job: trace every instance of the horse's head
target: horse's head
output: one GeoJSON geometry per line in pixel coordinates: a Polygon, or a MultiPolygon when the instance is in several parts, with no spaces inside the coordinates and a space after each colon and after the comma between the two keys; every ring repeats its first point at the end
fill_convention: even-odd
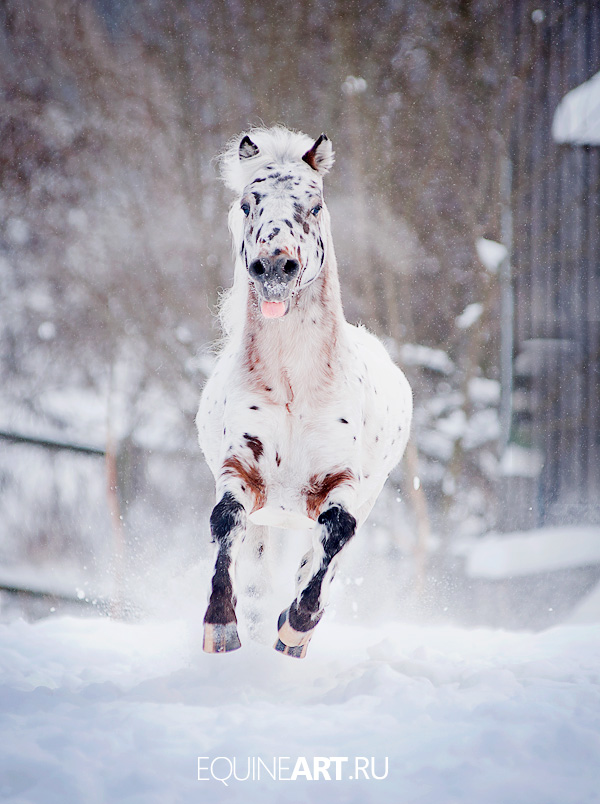
{"type": "Polygon", "coordinates": [[[329,225],[328,215],[323,200],[322,176],[329,170],[333,162],[331,141],[323,134],[315,141],[283,129],[259,130],[243,136],[237,146],[237,164],[230,168],[229,177],[234,174],[242,195],[232,208],[230,220],[240,257],[257,293],[262,313],[266,318],[279,318],[287,313],[300,293],[318,277],[326,260],[329,225]]]}

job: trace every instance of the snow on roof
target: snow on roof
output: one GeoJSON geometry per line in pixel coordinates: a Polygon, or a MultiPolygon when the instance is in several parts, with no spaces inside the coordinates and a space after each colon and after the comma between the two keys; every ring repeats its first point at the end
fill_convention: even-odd
{"type": "Polygon", "coordinates": [[[567,93],[559,103],[555,112],[552,125],[552,137],[559,144],[588,145],[600,145],[600,71],[589,80],[567,93]]]}
{"type": "Polygon", "coordinates": [[[468,577],[497,579],[528,575],[567,568],[594,565],[600,563],[600,526],[564,526],[543,528],[535,531],[489,536],[477,542],[468,553],[466,569],[468,577]]]}

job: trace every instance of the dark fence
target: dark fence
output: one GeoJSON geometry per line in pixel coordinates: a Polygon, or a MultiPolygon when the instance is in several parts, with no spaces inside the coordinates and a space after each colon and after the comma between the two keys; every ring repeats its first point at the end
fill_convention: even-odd
{"type": "Polygon", "coordinates": [[[520,477],[517,465],[505,467],[514,478],[506,481],[510,502],[505,528],[566,522],[600,522],[600,147],[554,143],[551,130],[554,113],[564,95],[600,71],[600,4],[597,0],[556,2],[513,0],[506,20],[515,108],[510,147],[512,178],[514,326],[515,355],[511,443],[527,464],[520,477]]]}

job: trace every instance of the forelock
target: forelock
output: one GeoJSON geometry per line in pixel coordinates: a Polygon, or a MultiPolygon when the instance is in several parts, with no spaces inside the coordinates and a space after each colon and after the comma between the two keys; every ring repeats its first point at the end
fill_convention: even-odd
{"type": "MultiPolygon", "coordinates": [[[[241,194],[252,178],[260,171],[272,164],[276,166],[295,165],[300,171],[305,172],[302,156],[312,147],[314,140],[301,132],[293,132],[283,127],[270,128],[256,128],[238,135],[230,141],[219,159],[222,178],[230,189],[237,194],[241,194]],[[239,145],[245,134],[255,143],[259,150],[258,155],[245,159],[239,158],[239,145]]],[[[313,177],[317,177],[316,172],[313,177]]]]}

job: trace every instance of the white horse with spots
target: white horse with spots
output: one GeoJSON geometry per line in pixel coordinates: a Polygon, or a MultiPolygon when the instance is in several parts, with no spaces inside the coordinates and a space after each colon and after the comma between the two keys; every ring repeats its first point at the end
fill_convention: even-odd
{"type": "Polygon", "coordinates": [[[204,620],[204,650],[218,653],[241,647],[236,626],[234,581],[237,550],[249,531],[262,540],[267,527],[313,530],[313,547],[300,564],[296,597],[279,617],[276,650],[301,658],[321,617],[338,554],[367,517],[390,471],[400,460],[408,440],[412,410],[411,387],[378,340],[365,329],[348,324],[344,318],[328,211],[323,199],[322,180],[333,164],[332,144],[324,134],[315,140],[282,128],[252,130],[234,141],[222,157],[222,172],[227,185],[237,196],[228,216],[236,253],[234,283],[221,308],[226,341],[214,372],[204,388],[197,417],[200,444],[216,480],[216,505],[209,520],[217,554],[210,599],[204,620]]]}

